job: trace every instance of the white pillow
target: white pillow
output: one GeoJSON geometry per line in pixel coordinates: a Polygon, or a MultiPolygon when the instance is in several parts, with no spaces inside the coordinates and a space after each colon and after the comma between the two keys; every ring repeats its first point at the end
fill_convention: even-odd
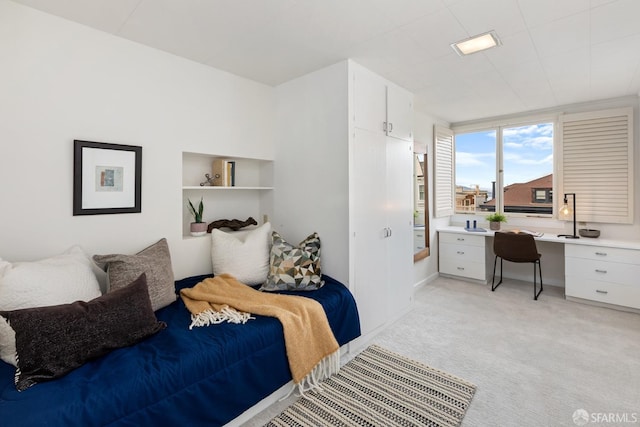
{"type": "MultiPolygon", "coordinates": [[[[0,311],[6,311],[71,303],[79,300],[88,301],[101,296],[100,288],[92,267],[92,262],[82,248],[74,246],[63,254],[37,261],[11,263],[0,259],[0,311]]],[[[15,365],[15,334],[3,317],[0,321],[0,358],[6,362],[15,365]]]]}
{"type": "Polygon", "coordinates": [[[239,281],[248,285],[260,285],[266,281],[269,270],[269,256],[271,240],[271,224],[268,222],[254,229],[235,232],[225,232],[218,229],[212,229],[212,256],[213,272],[216,276],[225,273],[231,274],[239,281]]]}

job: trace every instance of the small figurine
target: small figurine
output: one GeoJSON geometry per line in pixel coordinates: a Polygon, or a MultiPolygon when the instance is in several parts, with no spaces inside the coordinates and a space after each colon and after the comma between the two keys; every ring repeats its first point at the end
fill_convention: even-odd
{"type": "Polygon", "coordinates": [[[205,174],[206,181],[200,183],[200,186],[206,186],[204,185],[214,186],[214,180],[220,178],[220,175],[218,174],[211,176],[209,173],[205,174]]]}

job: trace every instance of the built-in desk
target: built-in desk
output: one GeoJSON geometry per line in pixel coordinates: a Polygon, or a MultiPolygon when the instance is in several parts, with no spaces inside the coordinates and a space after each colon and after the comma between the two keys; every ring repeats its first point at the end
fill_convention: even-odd
{"type": "MultiPolygon", "coordinates": [[[[640,243],[636,242],[591,238],[570,239],[559,237],[554,233],[546,233],[534,239],[540,242],[549,242],[563,245],[565,296],[569,299],[610,305],[615,308],[625,308],[640,309],[640,243]]],[[[439,267],[440,274],[457,277],[484,283],[488,282],[493,271],[494,256],[492,246],[494,231],[470,232],[461,227],[454,226],[438,227],[439,267]]]]}

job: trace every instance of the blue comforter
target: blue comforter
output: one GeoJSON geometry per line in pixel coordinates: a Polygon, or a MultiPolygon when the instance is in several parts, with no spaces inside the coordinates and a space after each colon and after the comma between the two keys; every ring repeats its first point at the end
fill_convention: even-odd
{"type": "MultiPolygon", "coordinates": [[[[14,367],[0,361],[0,426],[136,426],[200,425],[213,426],[225,424],[291,380],[285,350],[282,327],[277,319],[260,316],[243,325],[223,324],[189,330],[190,314],[179,298],[175,303],[158,311],[156,316],[168,324],[168,328],[134,346],[120,349],[88,363],[57,380],[38,384],[22,392],[17,392],[13,382],[14,367]]],[[[346,286],[325,275],[325,286],[319,290],[307,292],[282,292],[310,297],[320,302],[326,311],[330,325],[339,344],[343,345],[360,335],[360,324],[354,299],[346,286]]],[[[194,285],[208,276],[197,276],[176,281],[176,290],[194,285]]]]}

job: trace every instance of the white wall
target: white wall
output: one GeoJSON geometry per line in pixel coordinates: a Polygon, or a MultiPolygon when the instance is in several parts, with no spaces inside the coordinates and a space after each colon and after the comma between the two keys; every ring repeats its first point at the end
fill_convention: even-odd
{"type": "Polygon", "coordinates": [[[274,204],[274,215],[273,226],[291,243],[296,244],[314,231],[318,231],[322,246],[322,272],[346,284],[349,283],[349,207],[348,80],[348,61],[343,61],[277,86],[277,129],[274,204]]]}
{"type": "Polygon", "coordinates": [[[169,240],[176,278],[211,272],[209,254],[202,244],[182,239],[181,151],[189,151],[241,156],[273,158],[275,112],[275,89],[152,49],[4,0],[0,1],[0,258],[12,261],[37,259],[62,252],[74,244],[80,244],[89,253],[133,253],[165,236],[169,240]],[[142,214],[72,216],[73,139],[143,146],[142,189],[142,214]]]}
{"type": "Polygon", "coordinates": [[[414,286],[420,286],[437,277],[438,273],[438,242],[436,229],[441,226],[449,225],[449,217],[441,218],[434,218],[433,199],[434,192],[433,187],[434,176],[433,159],[433,129],[434,125],[448,126],[448,123],[428,115],[419,112],[415,112],[414,117],[414,152],[427,153],[428,157],[427,167],[428,169],[428,191],[429,197],[426,203],[429,209],[430,241],[430,256],[414,263],[414,286]]]}

